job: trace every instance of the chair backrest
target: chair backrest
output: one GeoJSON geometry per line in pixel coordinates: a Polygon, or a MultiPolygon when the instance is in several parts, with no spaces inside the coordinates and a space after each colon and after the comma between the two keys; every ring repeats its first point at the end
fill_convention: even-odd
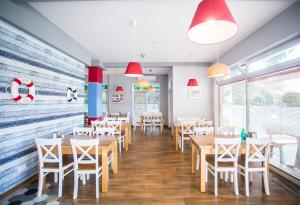
{"type": "Polygon", "coordinates": [[[41,169],[42,168],[43,168],[45,163],[53,163],[58,164],[60,169],[62,168],[62,147],[61,149],[62,139],[60,138],[55,138],[57,139],[49,138],[51,139],[36,138],[35,140],[38,152],[39,165],[41,169]]]}
{"type": "Polygon", "coordinates": [[[120,113],[112,113],[111,112],[110,117],[117,118],[120,116],[120,113]]]}
{"type": "Polygon", "coordinates": [[[213,135],[214,133],[214,127],[195,127],[194,130],[195,135],[213,135]]]}
{"type": "Polygon", "coordinates": [[[93,129],[88,127],[76,127],[74,128],[73,129],[73,135],[92,135],[93,131],[93,129]]]}
{"type": "Polygon", "coordinates": [[[251,162],[259,162],[268,163],[270,147],[271,143],[271,138],[267,137],[265,138],[247,138],[246,141],[246,154],[245,158],[246,166],[248,166],[248,163],[251,162]]]}
{"type": "Polygon", "coordinates": [[[108,122],[107,123],[108,127],[112,129],[113,129],[113,135],[117,135],[121,136],[121,130],[122,122],[120,121],[110,121],[108,122]]]}
{"type": "Polygon", "coordinates": [[[97,139],[88,139],[84,140],[74,139],[70,139],[74,161],[74,166],[75,170],[78,170],[79,165],[85,164],[95,164],[95,167],[99,167],[99,155],[98,151],[99,145],[99,140],[97,139]]]}
{"type": "Polygon", "coordinates": [[[194,133],[194,125],[195,127],[194,121],[189,120],[187,121],[181,121],[181,131],[182,135],[193,135],[194,133]]]}
{"type": "Polygon", "coordinates": [[[126,123],[130,122],[130,118],[128,117],[119,117],[118,120],[119,121],[126,123]]]}
{"type": "Polygon", "coordinates": [[[95,131],[94,132],[95,135],[100,136],[98,135],[105,136],[111,136],[115,135],[115,129],[110,127],[97,127],[95,131]]]}
{"type": "Polygon", "coordinates": [[[235,132],[235,128],[233,127],[216,127],[215,129],[215,133],[218,135],[233,136],[235,132]]]}
{"type": "Polygon", "coordinates": [[[202,120],[202,122],[200,124],[201,127],[213,127],[213,121],[211,120],[204,120],[206,119],[202,120]]]}
{"type": "Polygon", "coordinates": [[[147,122],[145,123],[149,122],[152,122],[153,116],[149,114],[145,115],[144,114],[142,118],[143,122],[147,122]]]}
{"type": "Polygon", "coordinates": [[[214,139],[215,145],[215,166],[217,166],[217,163],[220,162],[224,162],[235,163],[236,166],[238,158],[241,139],[240,137],[236,137],[234,138],[216,138],[214,139]]]}
{"type": "Polygon", "coordinates": [[[104,121],[108,122],[106,121],[116,121],[118,117],[106,117],[105,116],[104,121]]]}

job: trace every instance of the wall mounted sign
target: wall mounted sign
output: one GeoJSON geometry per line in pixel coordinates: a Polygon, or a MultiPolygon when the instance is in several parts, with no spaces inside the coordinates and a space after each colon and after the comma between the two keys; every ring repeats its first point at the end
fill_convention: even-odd
{"type": "Polygon", "coordinates": [[[15,78],[11,83],[11,94],[13,99],[18,103],[25,103],[23,104],[29,103],[33,101],[34,101],[35,97],[35,87],[32,81],[28,79],[22,78],[15,78]],[[28,87],[28,92],[27,96],[24,96],[20,95],[19,90],[19,89],[22,84],[26,85],[27,89],[28,87]]]}
{"type": "Polygon", "coordinates": [[[117,93],[115,94],[113,94],[112,97],[112,102],[115,104],[119,104],[123,102],[123,98],[124,98],[123,94],[117,93]]]}
{"type": "Polygon", "coordinates": [[[68,102],[77,101],[78,93],[77,95],[77,90],[75,89],[74,91],[72,88],[68,87],[67,90],[67,100],[68,102]]]}

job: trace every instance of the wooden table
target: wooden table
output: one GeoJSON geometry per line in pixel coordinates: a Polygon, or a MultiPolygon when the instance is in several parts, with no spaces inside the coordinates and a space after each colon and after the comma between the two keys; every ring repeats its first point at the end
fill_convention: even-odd
{"type": "MultiPolygon", "coordinates": [[[[206,175],[205,177],[206,171],[206,155],[210,154],[214,154],[214,139],[215,137],[219,137],[224,138],[229,136],[208,135],[200,135],[202,136],[191,135],[190,138],[191,138],[192,146],[192,173],[194,174],[196,170],[196,165],[195,165],[197,150],[199,151],[200,159],[200,191],[202,192],[206,192],[205,181],[206,175]]],[[[245,143],[241,143],[239,154],[245,154],[246,152],[246,148],[245,143]]],[[[269,163],[267,168],[269,174],[269,163]]],[[[240,136],[235,136],[238,137],[240,136]]]]}
{"type": "MultiPolygon", "coordinates": [[[[111,152],[113,153],[113,173],[116,174],[118,173],[118,151],[117,138],[109,136],[95,136],[83,135],[81,136],[65,135],[63,139],[62,140],[62,155],[72,155],[72,149],[70,141],[70,139],[99,139],[99,155],[101,155],[102,165],[102,192],[107,192],[108,190],[109,165],[108,164],[108,153],[111,152]]],[[[45,185],[44,183],[44,188],[42,189],[45,189],[45,185]]],[[[43,181],[46,182],[46,180],[43,181]]]]}
{"type": "Polygon", "coordinates": [[[177,152],[179,147],[178,145],[179,131],[181,128],[181,124],[176,122],[174,123],[173,124],[173,135],[172,133],[173,139],[173,143],[175,143],[175,148],[177,152]]]}
{"type": "Polygon", "coordinates": [[[127,137],[127,141],[125,138],[125,148],[126,152],[128,149],[128,144],[131,144],[131,123],[122,123],[121,127],[122,131],[125,131],[125,137],[126,139],[127,137]],[[127,142],[127,150],[126,147],[126,140],[127,142]]]}

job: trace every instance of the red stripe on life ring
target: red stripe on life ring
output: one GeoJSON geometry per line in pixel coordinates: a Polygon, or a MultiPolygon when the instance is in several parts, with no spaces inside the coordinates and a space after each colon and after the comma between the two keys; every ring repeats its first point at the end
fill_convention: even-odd
{"type": "Polygon", "coordinates": [[[34,98],[33,95],[29,94],[26,96],[31,99],[32,102],[34,98]]]}
{"type": "Polygon", "coordinates": [[[20,101],[22,98],[22,96],[20,95],[15,98],[13,98],[16,102],[20,101]]]}
{"type": "Polygon", "coordinates": [[[16,78],[17,79],[12,80],[14,81],[20,85],[22,84],[21,80],[20,80],[16,78]]]}
{"type": "Polygon", "coordinates": [[[27,87],[32,87],[33,86],[33,82],[29,82],[31,83],[27,84],[27,87]]]}

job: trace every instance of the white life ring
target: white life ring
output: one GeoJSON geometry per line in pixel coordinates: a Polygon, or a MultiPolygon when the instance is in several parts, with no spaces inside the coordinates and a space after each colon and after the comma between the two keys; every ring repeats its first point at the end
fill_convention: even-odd
{"type": "Polygon", "coordinates": [[[73,100],[77,101],[78,96],[76,88],[75,90],[72,90],[72,88],[68,87],[67,92],[67,100],[68,102],[72,102],[73,100]]]}
{"type": "Polygon", "coordinates": [[[13,99],[18,103],[29,103],[35,100],[35,87],[32,81],[24,78],[15,78],[11,83],[11,94],[13,99]],[[24,96],[20,95],[19,90],[19,88],[21,84],[25,84],[26,85],[28,89],[28,93],[27,96],[24,96]]]}

